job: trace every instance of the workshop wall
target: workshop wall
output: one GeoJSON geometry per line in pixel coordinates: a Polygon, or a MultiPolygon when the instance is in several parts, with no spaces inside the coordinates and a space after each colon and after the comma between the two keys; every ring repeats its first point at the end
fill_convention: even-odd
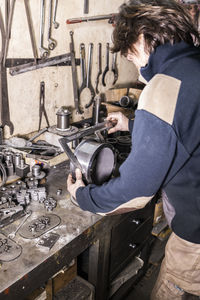
{"type": "MultiPolygon", "coordinates": [[[[91,117],[92,108],[86,109],[83,115],[79,115],[75,114],[73,98],[73,91],[71,71],[71,66],[66,66],[62,67],[58,67],[49,67],[13,76],[10,75],[8,69],[8,82],[10,113],[10,118],[14,125],[14,135],[23,135],[38,130],[39,118],[39,102],[40,82],[45,81],[45,105],[48,117],[51,125],[56,124],[56,113],[59,108],[64,105],[73,108],[73,122],[83,118],[91,117]]],[[[76,58],[80,57],[79,49],[80,43],[85,43],[86,51],[86,58],[88,53],[88,46],[90,42],[94,43],[92,71],[92,83],[94,87],[97,74],[97,68],[98,64],[97,55],[97,46],[100,41],[102,44],[102,67],[104,71],[106,58],[105,55],[107,42],[111,43],[111,36],[113,29],[112,25],[108,24],[108,20],[80,23],[72,25],[67,25],[66,20],[70,18],[99,15],[107,14],[117,12],[119,6],[125,1],[119,0],[112,1],[100,0],[89,0],[89,14],[84,15],[83,10],[84,4],[84,0],[58,0],[57,15],[57,20],[60,25],[56,30],[52,25],[52,38],[56,40],[57,44],[56,48],[50,52],[50,57],[56,56],[70,52],[69,48],[70,38],[69,32],[73,29],[76,54],[76,58]]],[[[25,11],[24,0],[17,0],[15,4],[9,48],[7,58],[33,58],[31,43],[29,33],[25,11]]],[[[134,82],[137,78],[137,73],[135,67],[129,62],[118,54],[117,59],[117,64],[119,72],[119,77],[116,86],[122,86],[126,83],[134,82]]],[[[34,28],[35,36],[38,48],[38,57],[40,57],[39,45],[40,27],[40,0],[29,0],[34,28]]],[[[106,88],[101,85],[101,77],[99,88],[101,93],[112,87],[113,78],[113,74],[110,70],[106,77],[106,88]]],[[[46,0],[45,32],[44,37],[44,46],[48,48],[47,38],[49,7],[50,0],[46,0]]],[[[81,107],[90,101],[90,94],[87,88],[81,95],[81,107]]],[[[0,0],[0,8],[3,15],[5,15],[5,0],[0,0]]],[[[81,68],[77,66],[79,86],[81,82],[81,68]]],[[[9,130],[5,127],[5,137],[9,137],[9,130]]],[[[42,124],[42,128],[47,125],[43,116],[42,124]]],[[[110,65],[112,61],[112,56],[110,53],[110,65]]]]}

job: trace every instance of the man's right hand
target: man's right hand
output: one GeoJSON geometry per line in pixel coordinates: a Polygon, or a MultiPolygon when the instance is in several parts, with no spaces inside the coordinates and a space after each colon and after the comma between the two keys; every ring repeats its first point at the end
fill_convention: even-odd
{"type": "Polygon", "coordinates": [[[115,112],[113,113],[109,113],[107,117],[107,121],[111,122],[114,126],[113,128],[109,129],[108,134],[113,133],[119,131],[129,131],[128,122],[129,124],[129,119],[126,117],[120,112],[115,112]]]}

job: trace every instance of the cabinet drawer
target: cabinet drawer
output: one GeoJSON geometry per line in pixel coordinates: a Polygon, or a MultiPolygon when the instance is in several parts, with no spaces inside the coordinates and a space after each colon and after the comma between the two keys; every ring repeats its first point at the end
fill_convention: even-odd
{"type": "Polygon", "coordinates": [[[147,219],[141,224],[140,224],[136,230],[128,230],[128,227],[126,230],[122,231],[123,226],[116,227],[114,235],[112,237],[111,249],[110,272],[111,275],[119,270],[128,263],[128,260],[139,251],[143,243],[151,232],[153,220],[153,216],[152,216],[147,219]],[[121,236],[120,237],[119,232],[116,233],[116,229],[120,229],[121,236]]]}

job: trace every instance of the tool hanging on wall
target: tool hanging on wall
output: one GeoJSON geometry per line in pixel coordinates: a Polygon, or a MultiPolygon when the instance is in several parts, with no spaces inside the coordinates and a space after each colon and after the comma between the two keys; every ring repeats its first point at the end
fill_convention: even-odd
{"type": "Polygon", "coordinates": [[[5,66],[6,60],[8,51],[10,38],[11,34],[11,30],[12,24],[13,16],[15,5],[16,0],[12,0],[12,2],[11,7],[9,11],[8,22],[6,34],[5,45],[3,61],[4,68],[5,66]]]}
{"type": "Polygon", "coordinates": [[[74,101],[76,111],[76,113],[81,114],[82,114],[82,112],[79,105],[78,87],[77,78],[77,74],[75,58],[75,51],[73,35],[74,34],[73,31],[70,31],[71,42],[70,43],[71,62],[72,80],[73,85],[74,101]]]}
{"type": "Polygon", "coordinates": [[[33,26],[31,15],[29,4],[28,0],[24,0],[25,9],[26,13],[27,21],[28,24],[30,37],[31,41],[32,48],[34,59],[35,65],[37,62],[38,55],[37,52],[37,48],[36,44],[34,31],[33,26]]]}
{"type": "Polygon", "coordinates": [[[89,12],[89,0],[84,0],[84,14],[88,14],[89,12]]]}
{"type": "Polygon", "coordinates": [[[106,64],[102,77],[102,82],[103,86],[106,86],[105,79],[106,75],[109,70],[109,43],[107,43],[106,46],[106,64]]]}
{"type": "Polygon", "coordinates": [[[39,112],[39,124],[38,131],[40,131],[41,127],[42,115],[43,113],[46,120],[47,126],[50,127],[50,126],[48,118],[45,107],[45,84],[43,80],[40,84],[40,95],[39,112]]]}
{"type": "Polygon", "coordinates": [[[10,0],[5,0],[5,25],[6,33],[8,30],[8,22],[10,10],[10,0]]]}
{"type": "Polygon", "coordinates": [[[58,29],[59,25],[60,25],[56,20],[57,10],[58,0],[55,0],[54,3],[53,16],[53,20],[54,28],[57,29],[58,29]]]}
{"type": "Polygon", "coordinates": [[[45,48],[43,44],[44,36],[45,14],[45,0],[41,0],[40,17],[40,42],[39,47],[40,53],[40,57],[44,59],[48,57],[49,55],[49,50],[46,48],[45,48]]]}
{"type": "Polygon", "coordinates": [[[100,75],[102,74],[102,45],[100,42],[98,45],[98,72],[96,80],[96,90],[95,88],[97,95],[99,92],[98,88],[100,75]]]}
{"type": "Polygon", "coordinates": [[[52,20],[52,0],[49,0],[49,13],[48,28],[48,49],[50,50],[54,50],[57,44],[56,40],[51,37],[52,20]]]}
{"type": "Polygon", "coordinates": [[[75,18],[67,19],[66,22],[68,24],[73,24],[92,21],[97,21],[104,20],[108,19],[108,23],[110,24],[114,24],[115,19],[118,14],[110,14],[106,15],[101,15],[86,17],[75,18]]]}
{"type": "Polygon", "coordinates": [[[93,104],[95,96],[95,91],[92,85],[91,78],[92,61],[93,51],[93,43],[91,43],[89,44],[88,55],[88,60],[87,71],[86,86],[90,91],[91,94],[91,98],[88,104],[85,105],[85,108],[87,108],[91,106],[93,104]]]}
{"type": "Polygon", "coordinates": [[[118,74],[117,63],[117,52],[115,53],[113,53],[112,64],[112,69],[111,69],[114,75],[113,85],[117,82],[118,78],[118,74]]]}
{"type": "Polygon", "coordinates": [[[0,122],[2,127],[8,126],[10,130],[10,135],[12,135],[14,131],[14,127],[12,121],[11,123],[10,117],[9,102],[8,95],[7,76],[7,71],[4,64],[5,51],[6,43],[6,36],[4,24],[2,14],[0,9],[0,22],[1,42],[0,62],[0,108],[1,118],[0,122]]]}

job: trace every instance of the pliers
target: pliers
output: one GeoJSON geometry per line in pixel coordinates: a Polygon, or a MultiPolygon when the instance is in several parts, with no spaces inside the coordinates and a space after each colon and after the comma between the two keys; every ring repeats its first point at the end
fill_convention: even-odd
{"type": "Polygon", "coordinates": [[[39,112],[39,124],[38,131],[40,131],[41,127],[42,115],[43,113],[46,120],[47,126],[50,127],[49,121],[48,118],[45,107],[45,83],[43,80],[40,84],[40,95],[39,112]]]}

